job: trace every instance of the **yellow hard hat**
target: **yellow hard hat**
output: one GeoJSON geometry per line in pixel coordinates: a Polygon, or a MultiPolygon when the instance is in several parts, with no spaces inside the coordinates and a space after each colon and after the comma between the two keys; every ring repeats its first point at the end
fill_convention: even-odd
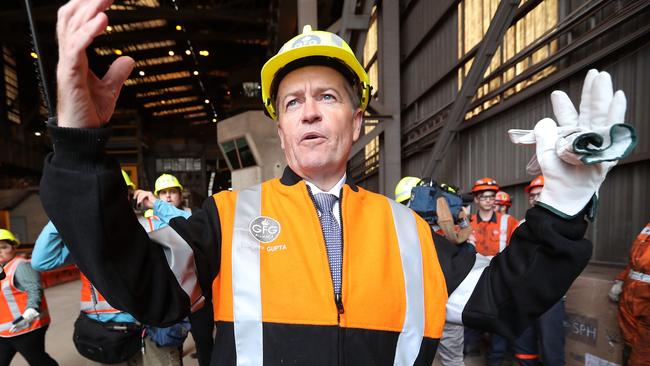
{"type": "Polygon", "coordinates": [[[144,217],[147,218],[152,217],[154,216],[154,212],[153,209],[147,209],[143,214],[144,217]]]}
{"type": "Polygon", "coordinates": [[[127,173],[123,170],[121,170],[123,178],[127,187],[131,187],[134,191],[136,188],[135,184],[134,184],[127,173]]]}
{"type": "Polygon", "coordinates": [[[164,189],[167,189],[176,187],[182,190],[183,188],[178,179],[174,176],[170,174],[163,174],[159,176],[155,182],[155,189],[154,194],[157,196],[159,192],[164,189]]]}
{"type": "Polygon", "coordinates": [[[21,243],[17,240],[11,231],[4,229],[0,229],[0,241],[6,241],[8,242],[12,245],[17,246],[21,243]]]}
{"type": "Polygon", "coordinates": [[[355,54],[346,42],[336,34],[324,31],[313,31],[310,25],[305,25],[301,34],[293,38],[284,44],[277,54],[267,61],[262,68],[261,73],[262,100],[267,112],[272,119],[277,120],[277,113],[272,98],[272,90],[276,76],[286,66],[295,61],[312,57],[318,57],[331,58],[333,66],[339,63],[347,68],[358,80],[360,103],[360,109],[365,110],[369,102],[371,89],[368,74],[356,58],[355,54]]]}
{"type": "Polygon", "coordinates": [[[395,191],[395,199],[399,204],[411,198],[411,193],[412,189],[421,183],[422,179],[416,177],[408,176],[401,179],[396,186],[395,191]]]}

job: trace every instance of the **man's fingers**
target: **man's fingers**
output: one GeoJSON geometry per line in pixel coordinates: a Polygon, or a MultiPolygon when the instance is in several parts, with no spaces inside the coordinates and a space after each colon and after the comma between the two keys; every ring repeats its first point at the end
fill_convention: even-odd
{"type": "Polygon", "coordinates": [[[68,24],[69,28],[75,31],[84,26],[88,22],[93,19],[94,19],[97,14],[106,11],[113,1],[111,0],[84,0],[83,3],[77,6],[69,19],[68,24]]]}
{"type": "Polygon", "coordinates": [[[557,122],[559,126],[577,126],[578,122],[578,114],[573,104],[567,94],[562,91],[555,90],[551,94],[551,100],[554,113],[556,117],[557,122]]]}
{"type": "Polygon", "coordinates": [[[77,31],[73,33],[72,38],[67,41],[65,46],[76,48],[77,51],[84,51],[93,42],[94,38],[102,33],[108,24],[108,18],[104,12],[100,12],[93,18],[81,26],[77,31]]]}
{"type": "Polygon", "coordinates": [[[590,119],[591,96],[591,92],[594,79],[598,74],[598,70],[594,69],[590,69],[585,78],[582,91],[580,104],[579,109],[580,114],[578,123],[580,126],[588,128],[590,119]]]}
{"type": "Polygon", "coordinates": [[[625,95],[623,91],[620,90],[615,93],[609,108],[608,115],[608,123],[615,124],[619,124],[624,123],[625,119],[626,105],[626,99],[625,95]]]}
{"type": "Polygon", "coordinates": [[[132,71],[135,66],[135,61],[131,57],[125,56],[121,56],[112,63],[109,69],[102,80],[104,84],[112,90],[113,94],[117,97],[124,83],[129,77],[132,71]]]}
{"type": "Polygon", "coordinates": [[[591,96],[591,106],[590,110],[591,116],[591,127],[601,127],[608,124],[608,113],[613,97],[613,89],[611,77],[608,72],[600,72],[595,78],[593,82],[591,96]]]}

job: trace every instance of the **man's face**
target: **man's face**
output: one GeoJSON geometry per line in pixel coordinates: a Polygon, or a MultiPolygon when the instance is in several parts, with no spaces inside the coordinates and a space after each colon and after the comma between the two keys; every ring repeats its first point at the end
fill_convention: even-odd
{"type": "Polygon", "coordinates": [[[543,189],[543,187],[534,187],[529,191],[528,198],[530,207],[533,207],[538,200],[541,193],[543,189]]]}
{"type": "Polygon", "coordinates": [[[494,207],[495,197],[496,196],[495,192],[489,191],[483,191],[476,194],[475,198],[475,202],[480,210],[487,211],[492,211],[494,207]]]}
{"type": "Polygon", "coordinates": [[[346,87],[347,82],[343,76],[333,69],[323,66],[307,66],[292,71],[283,78],[278,87],[277,100],[279,117],[278,132],[288,165],[295,173],[304,178],[326,175],[345,171],[345,167],[352,144],[359,138],[363,112],[360,108],[352,105],[346,87]]]}
{"type": "Polygon", "coordinates": [[[16,250],[14,246],[9,243],[9,242],[3,240],[1,241],[0,242],[0,263],[5,264],[14,258],[16,254],[16,250]]]}
{"type": "Polygon", "coordinates": [[[160,199],[173,205],[178,208],[181,208],[182,198],[181,192],[179,188],[173,187],[174,188],[163,189],[158,192],[159,199],[160,199]]]}
{"type": "Polygon", "coordinates": [[[493,210],[498,213],[502,213],[505,214],[507,210],[507,206],[505,205],[501,205],[495,204],[493,210]]]}

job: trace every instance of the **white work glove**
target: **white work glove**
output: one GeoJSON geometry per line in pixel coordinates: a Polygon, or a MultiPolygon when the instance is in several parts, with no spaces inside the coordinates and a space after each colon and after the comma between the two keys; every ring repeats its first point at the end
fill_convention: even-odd
{"type": "MultiPolygon", "coordinates": [[[[557,133],[559,137],[555,146],[558,156],[564,161],[573,165],[586,165],[610,161],[617,161],[628,156],[636,145],[637,139],[634,127],[623,123],[626,106],[626,100],[623,91],[618,91],[614,95],[610,75],[593,69],[588,72],[584,82],[580,106],[580,115],[576,111],[568,96],[563,91],[554,91],[551,95],[552,106],[558,123],[557,133]]],[[[536,144],[535,131],[513,129],[508,131],[511,141],[517,144],[536,144]]],[[[541,171],[536,154],[529,163],[526,169],[530,175],[539,175],[541,171]]]]}
{"type": "Polygon", "coordinates": [[[32,308],[27,308],[22,315],[22,319],[12,326],[9,330],[10,333],[18,332],[29,327],[32,322],[40,315],[39,312],[32,308]]]}
{"type": "Polygon", "coordinates": [[[514,143],[524,143],[532,141],[536,144],[536,154],[527,167],[529,173],[543,173],[545,180],[545,184],[537,204],[546,208],[564,218],[574,218],[593,200],[588,217],[593,220],[597,207],[597,193],[608,172],[619,160],[628,155],[636,145],[636,136],[633,127],[623,124],[626,105],[625,94],[621,91],[613,92],[611,78],[608,73],[590,69],[585,79],[580,106],[580,114],[578,114],[569,98],[564,92],[554,91],[551,96],[554,113],[558,121],[558,126],[551,118],[546,118],[537,123],[534,130],[534,139],[509,131],[514,143]],[[534,172],[538,165],[539,172],[534,172]]]}
{"type": "Polygon", "coordinates": [[[622,289],[623,281],[619,280],[615,280],[615,281],[608,293],[609,298],[614,302],[618,302],[619,300],[620,294],[622,293],[622,289]]]}

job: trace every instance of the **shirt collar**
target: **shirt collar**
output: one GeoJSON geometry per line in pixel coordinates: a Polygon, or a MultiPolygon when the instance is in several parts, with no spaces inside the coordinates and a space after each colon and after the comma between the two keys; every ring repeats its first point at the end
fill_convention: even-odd
{"type": "Polygon", "coordinates": [[[310,189],[311,193],[315,195],[315,194],[320,193],[327,193],[335,195],[338,199],[340,196],[341,189],[346,179],[346,175],[344,172],[344,174],[340,180],[328,191],[324,191],[319,188],[314,184],[306,180],[305,181],[305,182],[310,189]]]}
{"type": "Polygon", "coordinates": [[[491,218],[487,221],[482,220],[482,219],[479,213],[477,211],[476,215],[477,219],[477,223],[484,222],[489,222],[496,223],[497,221],[497,213],[493,212],[491,218]]]}

